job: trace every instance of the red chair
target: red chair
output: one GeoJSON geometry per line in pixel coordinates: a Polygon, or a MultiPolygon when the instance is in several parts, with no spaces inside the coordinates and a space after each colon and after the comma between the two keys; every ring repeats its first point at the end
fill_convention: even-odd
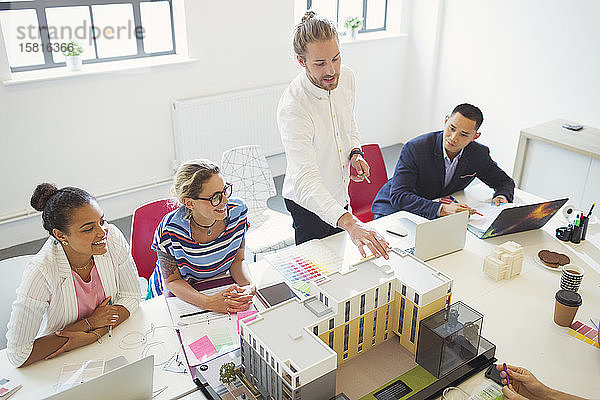
{"type": "MultiPolygon", "coordinates": [[[[371,206],[374,199],[380,189],[388,180],[386,168],[380,148],[378,144],[368,144],[361,147],[365,155],[365,159],[369,165],[370,169],[369,184],[365,179],[361,182],[355,182],[351,180],[348,188],[351,208],[354,215],[363,222],[368,222],[373,220],[374,216],[371,210],[371,206]]],[[[354,168],[351,168],[351,174],[356,175],[354,168]]]]}
{"type": "Polygon", "coordinates": [[[156,253],[151,248],[153,238],[156,228],[164,216],[171,211],[179,207],[176,202],[167,199],[163,199],[143,205],[136,209],[133,215],[131,234],[131,252],[137,268],[139,276],[149,279],[156,265],[157,257],[156,253]]]}

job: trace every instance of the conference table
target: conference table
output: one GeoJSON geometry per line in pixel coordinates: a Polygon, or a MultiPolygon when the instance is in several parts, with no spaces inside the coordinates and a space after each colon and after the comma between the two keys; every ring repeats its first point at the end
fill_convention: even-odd
{"type": "MultiPolygon", "coordinates": [[[[539,250],[548,249],[567,254],[573,263],[583,267],[585,274],[579,291],[584,301],[574,319],[591,326],[590,318],[600,318],[600,223],[589,225],[587,240],[578,244],[562,242],[554,237],[555,228],[567,224],[560,212],[541,229],[482,240],[468,232],[464,249],[427,262],[454,279],[452,302],[462,301],[484,315],[482,335],[496,345],[496,356],[500,361],[525,367],[550,387],[591,399],[600,399],[600,350],[568,334],[568,329],[553,323],[554,295],[559,288],[560,272],[546,269],[534,260],[539,250]],[[493,251],[495,246],[510,240],[522,244],[524,256],[522,272],[511,279],[495,281],[482,272],[483,259],[493,251]]],[[[109,358],[122,354],[132,361],[142,356],[142,349],[124,350],[118,346],[119,339],[132,331],[148,331],[152,326],[169,326],[171,322],[164,299],[161,297],[143,302],[135,314],[113,331],[113,338],[68,353],[49,361],[43,361],[22,369],[15,369],[8,363],[4,350],[0,351],[0,373],[18,380],[24,386],[13,398],[18,399],[35,391],[46,394],[56,382],[63,363],[99,358],[109,358]]],[[[206,399],[195,387],[188,374],[179,374],[167,371],[157,365],[154,376],[154,390],[168,386],[156,399],[168,399],[183,398],[189,400],[206,399]]],[[[147,351],[154,355],[160,363],[181,347],[173,328],[157,328],[154,339],[165,343],[147,351]]],[[[249,272],[258,288],[282,281],[282,276],[264,259],[248,265],[249,272]]],[[[358,251],[345,232],[321,240],[332,250],[343,257],[346,262],[361,259],[358,251]]],[[[396,224],[399,218],[408,218],[417,223],[425,219],[406,212],[400,212],[368,223],[383,235],[393,247],[398,239],[386,233],[386,228],[396,224]]],[[[490,199],[491,191],[482,185],[477,185],[455,195],[458,200],[471,204],[490,199]]],[[[485,381],[482,371],[459,385],[468,393],[485,381]]],[[[529,203],[543,200],[517,189],[514,200],[519,203],[529,203]]]]}

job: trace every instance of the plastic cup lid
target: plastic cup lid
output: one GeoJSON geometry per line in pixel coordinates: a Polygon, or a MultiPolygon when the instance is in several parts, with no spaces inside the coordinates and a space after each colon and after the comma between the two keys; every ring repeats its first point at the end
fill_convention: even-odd
{"type": "Polygon", "coordinates": [[[566,306],[573,307],[579,307],[582,303],[582,299],[580,294],[576,292],[568,290],[559,290],[555,296],[556,301],[566,306]]]}

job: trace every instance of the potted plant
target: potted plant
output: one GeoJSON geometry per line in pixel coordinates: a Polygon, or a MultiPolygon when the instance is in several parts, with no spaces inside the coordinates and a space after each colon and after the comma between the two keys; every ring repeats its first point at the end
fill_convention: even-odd
{"type": "Polygon", "coordinates": [[[349,29],[351,33],[351,36],[352,40],[355,40],[359,29],[362,27],[362,18],[357,16],[353,17],[347,17],[344,23],[345,28],[349,29]]]}
{"type": "Polygon", "coordinates": [[[66,46],[65,50],[62,54],[65,56],[67,69],[70,71],[78,71],[82,69],[82,61],[81,54],[83,53],[83,49],[81,45],[76,41],[72,40],[66,46]]]}

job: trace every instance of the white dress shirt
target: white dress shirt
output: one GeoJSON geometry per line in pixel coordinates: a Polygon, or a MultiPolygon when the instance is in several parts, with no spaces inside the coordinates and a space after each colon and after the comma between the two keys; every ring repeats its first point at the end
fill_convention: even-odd
{"type": "Polygon", "coordinates": [[[293,201],[317,215],[330,225],[335,226],[342,215],[347,212],[344,208],[349,202],[348,194],[349,174],[349,153],[354,148],[360,148],[360,138],[354,118],[355,88],[354,73],[347,67],[342,65],[337,88],[331,91],[324,90],[314,85],[308,78],[304,70],[293,80],[283,94],[278,104],[277,121],[287,159],[287,166],[282,193],[283,197],[293,201]]]}
{"type": "MultiPolygon", "coordinates": [[[[78,308],[71,268],[63,248],[57,240],[51,236],[32,260],[26,266],[20,286],[17,290],[17,298],[13,304],[7,334],[7,357],[14,366],[21,366],[32,352],[34,339],[62,329],[78,320],[78,308]]],[[[111,296],[113,304],[123,305],[132,314],[138,307],[140,299],[140,292],[135,265],[129,251],[129,247],[121,231],[115,225],[109,225],[107,239],[106,254],[93,257],[106,297],[111,296]]]]}

